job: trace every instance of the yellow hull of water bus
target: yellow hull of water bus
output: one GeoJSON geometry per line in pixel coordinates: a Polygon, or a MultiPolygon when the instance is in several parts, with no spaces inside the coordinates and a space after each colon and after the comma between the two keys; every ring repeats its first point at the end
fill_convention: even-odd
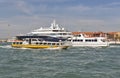
{"type": "Polygon", "coordinates": [[[26,48],[39,49],[66,49],[70,46],[63,46],[51,45],[40,45],[28,44],[27,45],[21,44],[13,44],[10,46],[17,48],[26,48]]]}

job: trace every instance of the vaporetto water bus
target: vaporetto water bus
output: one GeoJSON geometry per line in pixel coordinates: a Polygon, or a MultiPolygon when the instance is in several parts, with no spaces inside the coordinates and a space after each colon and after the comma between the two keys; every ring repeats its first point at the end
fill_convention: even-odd
{"type": "Polygon", "coordinates": [[[79,34],[71,38],[68,38],[68,41],[71,42],[72,46],[75,47],[105,47],[109,46],[109,44],[106,38],[104,37],[88,37],[83,34],[79,34]]]}
{"type": "Polygon", "coordinates": [[[27,38],[25,39],[21,41],[22,40],[17,40],[13,42],[12,42],[11,46],[17,48],[26,48],[39,49],[66,49],[71,46],[70,42],[66,41],[61,41],[57,42],[53,41],[52,42],[50,41],[46,41],[36,38],[27,38]]]}

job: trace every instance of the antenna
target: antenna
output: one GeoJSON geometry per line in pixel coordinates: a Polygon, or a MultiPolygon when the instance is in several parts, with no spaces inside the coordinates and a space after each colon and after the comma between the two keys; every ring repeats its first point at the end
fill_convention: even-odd
{"type": "Polygon", "coordinates": [[[56,26],[56,20],[54,18],[53,22],[53,26],[56,26]]]}

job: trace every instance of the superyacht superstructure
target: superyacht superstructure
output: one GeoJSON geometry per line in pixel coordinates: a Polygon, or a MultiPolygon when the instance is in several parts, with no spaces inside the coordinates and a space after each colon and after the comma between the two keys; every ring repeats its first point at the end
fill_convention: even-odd
{"type": "Polygon", "coordinates": [[[25,38],[40,38],[46,41],[52,41],[50,40],[55,41],[60,41],[58,40],[64,41],[68,38],[72,37],[71,32],[68,31],[63,28],[59,27],[58,23],[57,25],[56,23],[55,19],[52,24],[51,22],[51,26],[48,28],[44,28],[42,27],[38,29],[34,30],[31,32],[24,35],[15,36],[18,38],[16,39],[23,40],[25,38]]]}

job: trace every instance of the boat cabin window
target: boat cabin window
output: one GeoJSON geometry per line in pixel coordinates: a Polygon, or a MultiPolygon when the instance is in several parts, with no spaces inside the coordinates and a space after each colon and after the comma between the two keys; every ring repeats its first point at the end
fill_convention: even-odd
{"type": "Polygon", "coordinates": [[[87,42],[91,42],[91,40],[89,39],[84,40],[87,42]]]}
{"type": "Polygon", "coordinates": [[[30,40],[25,40],[28,42],[30,40]]]}
{"type": "Polygon", "coordinates": [[[59,35],[67,35],[67,33],[59,33],[59,35]]]}
{"type": "Polygon", "coordinates": [[[81,35],[78,35],[78,37],[81,37],[81,35]]]}
{"type": "Polygon", "coordinates": [[[86,39],[85,42],[97,42],[97,39],[86,39]]]}
{"type": "Polygon", "coordinates": [[[73,42],[83,42],[83,40],[81,39],[74,39],[73,42]]]}
{"type": "Polygon", "coordinates": [[[64,30],[60,30],[60,32],[64,32],[64,30]]]}
{"type": "Polygon", "coordinates": [[[47,45],[47,43],[42,43],[45,45],[47,45]]]}
{"type": "Polygon", "coordinates": [[[41,45],[42,45],[42,43],[38,43],[41,45]]]}
{"type": "Polygon", "coordinates": [[[51,45],[51,43],[48,43],[48,45],[51,45]]]}
{"type": "Polygon", "coordinates": [[[97,42],[97,39],[94,39],[93,42],[97,42]]]}
{"type": "Polygon", "coordinates": [[[58,30],[53,30],[53,32],[58,32],[58,30]]]}
{"type": "Polygon", "coordinates": [[[19,44],[19,42],[16,42],[16,44],[19,44]]]}
{"type": "Polygon", "coordinates": [[[56,35],[56,33],[52,33],[49,35],[56,35]]]}
{"type": "Polygon", "coordinates": [[[68,40],[66,41],[70,41],[72,40],[68,40]]]}
{"type": "Polygon", "coordinates": [[[38,41],[36,39],[32,39],[32,41],[38,41]]]}
{"type": "Polygon", "coordinates": [[[42,39],[38,39],[38,41],[42,41],[42,39]]]}
{"type": "Polygon", "coordinates": [[[12,43],[15,44],[15,42],[12,43]]]}
{"type": "Polygon", "coordinates": [[[52,43],[52,45],[55,45],[55,43],[52,43]]]}
{"type": "Polygon", "coordinates": [[[26,38],[25,38],[22,40],[28,42],[30,40],[26,38]]]}
{"type": "Polygon", "coordinates": [[[101,39],[102,43],[103,42],[107,41],[105,39],[101,39]]]}
{"type": "Polygon", "coordinates": [[[76,42],[78,40],[74,39],[73,42],[76,42]]]}
{"type": "Polygon", "coordinates": [[[64,43],[61,43],[62,46],[64,43]]]}
{"type": "Polygon", "coordinates": [[[62,33],[59,34],[62,35],[62,33]]]}
{"type": "Polygon", "coordinates": [[[37,42],[36,44],[38,44],[37,42]]]}
{"type": "Polygon", "coordinates": [[[22,42],[19,43],[22,44],[22,42]]]}
{"type": "Polygon", "coordinates": [[[65,33],[63,33],[63,35],[68,35],[65,33]]]}
{"type": "Polygon", "coordinates": [[[56,45],[59,45],[59,43],[56,43],[56,45]]]}
{"type": "Polygon", "coordinates": [[[83,40],[81,39],[77,40],[80,42],[83,42],[83,40]]]}
{"type": "Polygon", "coordinates": [[[22,44],[22,42],[13,42],[13,44],[22,44]]]}

